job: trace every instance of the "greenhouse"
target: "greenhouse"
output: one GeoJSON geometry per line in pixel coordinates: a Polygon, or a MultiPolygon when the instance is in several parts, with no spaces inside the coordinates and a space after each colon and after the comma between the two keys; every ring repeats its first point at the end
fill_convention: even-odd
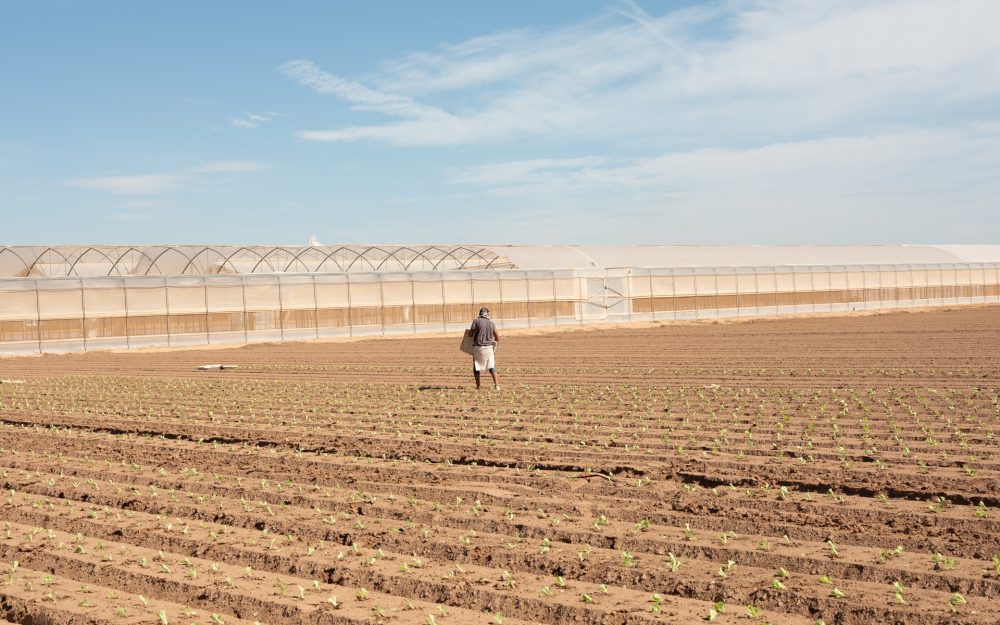
{"type": "Polygon", "coordinates": [[[30,353],[316,339],[353,336],[462,331],[481,305],[489,307],[501,328],[728,317],[746,317],[1000,302],[1000,246],[873,245],[869,246],[534,246],[498,245],[346,245],[330,246],[139,245],[99,246],[0,247],[0,353],[30,353]]]}

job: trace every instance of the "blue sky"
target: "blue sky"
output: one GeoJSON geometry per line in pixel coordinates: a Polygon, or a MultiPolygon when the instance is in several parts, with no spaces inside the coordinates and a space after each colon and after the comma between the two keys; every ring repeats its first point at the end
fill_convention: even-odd
{"type": "Polygon", "coordinates": [[[1000,243],[1000,3],[993,0],[888,0],[876,1],[729,0],[720,2],[597,0],[474,2],[167,2],[4,0],[0,3],[0,244],[135,243],[304,243],[311,234],[324,243],[942,243],[1000,243]]]}

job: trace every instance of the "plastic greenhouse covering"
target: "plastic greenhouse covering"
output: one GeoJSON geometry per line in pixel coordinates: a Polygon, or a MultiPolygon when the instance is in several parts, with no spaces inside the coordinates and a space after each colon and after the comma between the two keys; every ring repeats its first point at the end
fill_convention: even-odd
{"type": "Polygon", "coordinates": [[[1000,246],[442,246],[430,246],[143,246],[121,247],[0,247],[0,353],[51,352],[312,339],[350,336],[462,331],[484,305],[502,328],[679,319],[737,317],[1000,302],[1000,246]]]}

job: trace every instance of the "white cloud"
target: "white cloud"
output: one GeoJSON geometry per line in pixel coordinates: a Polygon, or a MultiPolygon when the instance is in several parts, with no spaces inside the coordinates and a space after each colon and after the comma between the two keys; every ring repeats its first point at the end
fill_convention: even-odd
{"type": "Polygon", "coordinates": [[[142,175],[104,176],[74,179],[67,184],[71,186],[102,191],[117,195],[145,195],[160,194],[176,190],[183,180],[182,176],[170,174],[144,174],[142,175]]]}
{"type": "Polygon", "coordinates": [[[539,159],[509,162],[475,166],[455,170],[451,182],[457,184],[497,185],[522,184],[530,180],[542,182],[566,175],[565,171],[578,172],[603,165],[608,161],[604,157],[589,156],[569,159],[539,159]]]}
{"type": "Polygon", "coordinates": [[[281,66],[280,70],[298,83],[319,93],[333,95],[352,104],[354,109],[375,111],[395,116],[430,119],[440,119],[451,117],[435,108],[422,105],[410,97],[376,91],[356,82],[346,80],[327,73],[310,61],[300,59],[291,61],[281,66]]]}
{"type": "MultiPolygon", "coordinates": [[[[207,176],[228,173],[245,173],[259,171],[265,168],[264,164],[248,161],[219,161],[207,163],[189,170],[172,173],[165,173],[87,177],[70,180],[65,183],[69,186],[100,191],[115,195],[128,196],[146,196],[161,195],[180,190],[207,176]]],[[[129,206],[137,205],[135,201],[130,201],[129,206]]]]}
{"type": "Polygon", "coordinates": [[[264,113],[245,113],[242,117],[234,116],[230,116],[230,124],[234,127],[248,129],[257,128],[262,124],[268,122],[282,114],[269,111],[264,113]]]}
{"type": "Polygon", "coordinates": [[[987,240],[995,230],[996,199],[1000,192],[1000,122],[942,129],[905,131],[866,136],[834,137],[745,148],[703,149],[616,161],[585,159],[577,166],[568,165],[575,159],[560,160],[555,167],[545,161],[519,161],[472,167],[454,172],[452,182],[478,190],[482,204],[489,205],[515,223],[521,207],[542,205],[566,224],[561,236],[582,232],[600,241],[600,233],[626,235],[633,241],[740,242],[836,242],[987,240]],[[969,224],[980,224],[975,237],[969,237],[969,224]]]}
{"type": "Polygon", "coordinates": [[[415,53],[387,63],[365,83],[329,74],[312,61],[295,60],[280,69],[298,83],[347,102],[354,109],[381,113],[393,118],[383,123],[298,131],[297,136],[310,141],[377,141],[403,145],[443,145],[516,142],[520,137],[614,139],[658,144],[680,149],[697,145],[753,142],[760,144],[786,137],[834,135],[849,127],[881,131],[887,122],[904,123],[961,113],[962,105],[1000,93],[1000,40],[993,31],[1000,18],[1000,3],[989,0],[896,0],[881,2],[850,0],[834,3],[804,3],[797,0],[744,0],[700,5],[653,16],[632,0],[620,0],[608,16],[550,32],[514,31],[477,38],[431,52],[415,53]]]}
{"type": "MultiPolygon", "coordinates": [[[[770,195],[781,195],[785,190],[824,189],[839,196],[878,193],[880,189],[926,188],[950,181],[966,186],[986,172],[1000,170],[1000,122],[956,128],[911,131],[865,136],[834,137],[745,148],[704,148],[686,152],[672,152],[651,157],[614,161],[593,156],[574,159],[517,161],[474,166],[453,171],[452,184],[476,185],[500,192],[530,194],[569,188],[587,195],[598,189],[613,192],[650,189],[697,195],[769,190],[770,195]],[[919,171],[918,184],[910,176],[919,171]]],[[[992,186],[1000,187],[1000,178],[992,186]]]]}
{"type": "Polygon", "coordinates": [[[231,125],[238,128],[245,128],[247,129],[259,127],[259,123],[250,120],[246,120],[236,117],[231,117],[230,120],[231,125]]]}

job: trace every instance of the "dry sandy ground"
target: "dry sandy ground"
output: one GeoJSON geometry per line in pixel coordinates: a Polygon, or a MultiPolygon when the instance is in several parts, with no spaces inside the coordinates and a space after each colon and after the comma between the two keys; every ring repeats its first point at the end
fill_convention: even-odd
{"type": "Polygon", "coordinates": [[[247,346],[235,349],[80,354],[0,360],[0,378],[22,382],[0,385],[0,522],[0,616],[21,623],[476,623],[845,623],[997,623],[1000,598],[1000,364],[1000,307],[725,323],[656,324],[565,332],[511,331],[498,350],[502,390],[474,391],[467,361],[453,336],[247,346]],[[229,362],[239,369],[201,372],[196,365],[229,362]]]}

